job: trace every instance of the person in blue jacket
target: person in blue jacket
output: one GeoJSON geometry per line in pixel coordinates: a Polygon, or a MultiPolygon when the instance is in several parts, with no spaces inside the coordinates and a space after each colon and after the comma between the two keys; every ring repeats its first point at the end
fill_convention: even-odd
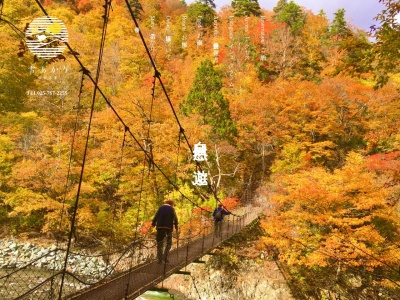
{"type": "Polygon", "coordinates": [[[157,249],[157,255],[158,263],[168,262],[168,255],[170,250],[172,246],[172,236],[173,228],[175,227],[177,233],[178,231],[178,221],[176,213],[173,207],[174,205],[173,201],[167,200],[158,210],[155,215],[152,221],[152,226],[155,226],[157,231],[156,235],[157,249]],[[164,239],[166,239],[166,244],[164,249],[164,239]]]}
{"type": "Polygon", "coordinates": [[[218,206],[214,211],[212,215],[214,219],[214,235],[216,236],[220,236],[221,234],[222,222],[225,215],[229,215],[232,213],[225,209],[225,208],[222,204],[218,204],[218,206]]]}

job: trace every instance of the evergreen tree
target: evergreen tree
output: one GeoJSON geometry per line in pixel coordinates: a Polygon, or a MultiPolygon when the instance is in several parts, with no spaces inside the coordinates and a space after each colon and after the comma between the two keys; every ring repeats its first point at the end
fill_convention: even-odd
{"type": "Polygon", "coordinates": [[[259,5],[258,0],[233,0],[231,5],[233,9],[235,17],[250,16],[250,15],[259,16],[261,15],[261,9],[259,5]]]}
{"type": "Polygon", "coordinates": [[[323,18],[328,18],[326,16],[326,12],[322,9],[320,9],[319,13],[318,11],[318,16],[319,16],[323,18]]]}
{"type": "Polygon", "coordinates": [[[338,73],[346,73],[351,75],[360,77],[366,74],[372,70],[373,64],[372,59],[370,55],[373,44],[368,40],[368,38],[364,32],[360,31],[354,33],[350,32],[349,36],[344,39],[340,42],[339,49],[346,54],[341,60],[341,64],[337,68],[338,73]]]}
{"type": "Polygon", "coordinates": [[[216,7],[215,2],[214,4],[214,0],[197,0],[196,2],[204,4],[215,9],[216,7]]]}
{"type": "Polygon", "coordinates": [[[273,9],[273,12],[276,14],[278,14],[283,8],[284,7],[287,5],[287,0],[279,0],[277,4],[273,9]]]}
{"type": "Polygon", "coordinates": [[[139,19],[140,20],[141,13],[143,12],[143,8],[139,1],[140,0],[130,0],[129,3],[133,11],[135,18],[139,19]]]}
{"type": "Polygon", "coordinates": [[[347,23],[345,19],[345,9],[341,8],[335,13],[334,14],[335,16],[330,27],[330,30],[331,36],[336,36],[337,39],[342,38],[340,39],[345,38],[349,36],[351,32],[347,25],[347,23]]]}
{"type": "Polygon", "coordinates": [[[222,139],[231,140],[233,136],[236,136],[236,128],[230,116],[229,103],[224,97],[221,92],[222,84],[222,75],[220,71],[214,69],[214,67],[211,61],[207,59],[201,63],[200,67],[197,70],[193,85],[188,95],[187,99],[180,104],[181,112],[187,116],[191,114],[196,113],[201,116],[202,125],[208,125],[212,127],[212,137],[222,139]]]}
{"type": "Polygon", "coordinates": [[[279,1],[277,7],[274,8],[274,11],[278,11],[274,17],[277,22],[283,22],[287,24],[291,28],[291,32],[295,35],[299,34],[304,26],[305,22],[306,14],[302,11],[301,7],[292,1],[288,3],[285,1],[279,1]]]}
{"type": "Polygon", "coordinates": [[[204,3],[197,2],[189,6],[187,12],[188,18],[194,26],[197,22],[198,16],[202,16],[202,26],[206,28],[212,26],[214,21],[214,18],[216,14],[214,9],[210,6],[204,3]]]}
{"type": "Polygon", "coordinates": [[[375,88],[383,87],[388,81],[390,77],[390,74],[395,74],[399,72],[400,60],[399,50],[400,48],[400,22],[397,20],[400,13],[400,6],[397,1],[385,0],[379,1],[385,6],[381,13],[378,14],[375,18],[379,25],[370,27],[375,32],[375,37],[377,41],[374,45],[372,54],[375,59],[375,78],[377,81],[375,88]]]}

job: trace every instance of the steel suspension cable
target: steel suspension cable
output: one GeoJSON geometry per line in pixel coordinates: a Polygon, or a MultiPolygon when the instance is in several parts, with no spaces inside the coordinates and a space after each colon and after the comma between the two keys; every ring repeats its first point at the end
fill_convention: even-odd
{"type": "MultiPolygon", "coordinates": [[[[149,117],[147,120],[148,125],[146,139],[144,145],[145,146],[144,150],[143,167],[141,177],[139,197],[138,206],[136,217],[134,237],[134,244],[136,244],[137,239],[138,235],[139,223],[139,219],[141,208],[144,181],[146,164],[146,158],[148,159],[148,163],[149,175],[150,173],[153,162],[152,154],[150,153],[151,149],[151,145],[149,143],[152,118],[153,107],[155,95],[155,76],[152,84],[152,96],[150,108],[149,117]]],[[[130,283],[131,273],[133,266],[134,253],[133,252],[130,262],[128,278],[125,290],[125,298],[128,299],[130,283]]],[[[143,210],[146,211],[146,206],[143,210]]]]}
{"type": "MultiPolygon", "coordinates": [[[[87,137],[87,142],[89,137],[90,131],[90,126],[93,115],[95,99],[96,99],[96,92],[98,92],[104,99],[110,108],[124,126],[126,130],[131,136],[140,148],[160,172],[172,185],[181,195],[195,206],[199,207],[201,210],[208,211],[199,206],[183,194],[174,182],[173,183],[153,160],[152,157],[148,156],[145,150],[116,111],[102,91],[98,85],[101,62],[101,59],[99,59],[96,78],[94,80],[90,73],[85,67],[77,56],[77,53],[72,49],[68,43],[65,43],[70,52],[74,57],[82,69],[83,74],[87,76],[91,80],[94,85],[94,91],[92,101],[92,107],[90,116],[90,120],[87,137]]],[[[103,28],[102,44],[101,49],[99,53],[99,58],[103,56],[105,37],[105,30],[107,25],[109,12],[111,7],[111,1],[106,1],[105,9],[107,13],[104,17],[105,25],[103,28]]],[[[68,249],[69,254],[70,249],[70,245],[72,234],[74,231],[74,227],[76,216],[76,210],[73,217],[73,221],[71,225],[72,230],[70,232],[69,242],[68,249]]],[[[86,145],[84,155],[84,160],[82,166],[80,182],[81,185],[82,179],[82,175],[84,168],[86,159],[87,149],[87,143],[86,145]]],[[[44,9],[39,0],[35,0],[39,6],[46,16],[48,16],[47,12],[44,9]]],[[[178,121],[180,129],[180,133],[184,134],[185,139],[191,149],[190,145],[184,133],[184,130],[178,121]]],[[[80,187],[79,185],[75,208],[77,208],[77,203],[79,199],[80,191],[80,187]]],[[[65,267],[64,269],[62,282],[63,284],[65,273],[65,267]]],[[[62,294],[62,287],[60,291],[59,298],[62,294]]],[[[66,256],[65,266],[66,266],[68,253],[66,256]]],[[[157,71],[155,75],[159,74],[157,71]]]]}
{"type": "MultiPolygon", "coordinates": [[[[347,265],[348,268],[357,271],[355,272],[359,272],[356,268],[352,267],[349,263],[345,263],[341,258],[339,258],[334,254],[324,251],[320,250],[316,250],[313,247],[306,245],[300,241],[299,241],[295,239],[284,235],[280,235],[281,237],[289,240],[299,244],[305,248],[315,250],[315,251],[333,259],[347,265]]],[[[400,284],[393,280],[389,278],[385,278],[397,286],[400,287],[400,284]]],[[[376,276],[378,275],[368,271],[367,273],[371,275],[371,276],[378,277],[376,276]]]]}
{"type": "Polygon", "coordinates": [[[208,285],[207,285],[210,292],[208,293],[212,295],[213,299],[215,299],[214,293],[213,290],[213,286],[211,284],[212,281],[211,278],[209,265],[211,265],[207,263],[206,266],[205,266],[208,277],[208,285]]]}
{"type": "Polygon", "coordinates": [[[62,202],[62,208],[60,214],[59,232],[60,231],[61,231],[64,212],[66,199],[68,191],[68,184],[69,182],[72,165],[72,160],[75,142],[76,135],[78,128],[79,118],[79,114],[81,107],[81,99],[83,91],[84,83],[84,78],[85,74],[82,72],[80,88],[79,90],[77,106],[73,107],[76,109],[75,123],[74,126],[74,130],[72,135],[72,139],[70,147],[69,160],[68,168],[66,176],[66,181],[64,185],[64,194],[62,202]]]}
{"type": "MultiPolygon", "coordinates": [[[[115,241],[115,233],[114,224],[116,216],[116,208],[117,204],[117,202],[114,197],[113,202],[114,202],[111,226],[111,236],[109,240],[108,254],[108,263],[110,260],[111,253],[111,248],[113,240],[114,239],[115,241]]],[[[116,176],[117,180],[117,188],[116,192],[118,192],[119,187],[120,183],[120,179],[122,172],[122,167],[124,152],[126,140],[126,127],[124,131],[123,140],[121,146],[121,153],[119,161],[119,167],[118,172],[116,176]]]]}
{"type": "Polygon", "coordinates": [[[182,135],[181,129],[178,134],[178,140],[177,155],[176,159],[175,174],[175,184],[177,184],[177,177],[179,162],[179,156],[181,145],[181,133],[182,135]]]}
{"type": "MultiPolygon", "coordinates": [[[[25,38],[24,32],[22,31],[18,28],[12,23],[4,18],[4,14],[0,11],[0,23],[3,22],[10,26],[11,29],[15,32],[18,37],[22,40],[25,38]]],[[[2,7],[1,8],[2,10],[2,7]]]]}
{"type": "MultiPolygon", "coordinates": [[[[70,52],[78,63],[82,69],[84,73],[91,81],[94,85],[95,90],[102,96],[104,100],[124,127],[126,127],[129,134],[135,142],[142,152],[143,151],[148,158],[153,164],[154,166],[163,176],[174,188],[181,196],[199,208],[209,212],[211,211],[206,210],[198,205],[194,202],[188,197],[184,194],[182,192],[177,185],[172,182],[172,181],[158,165],[154,161],[140,143],[136,137],[131,131],[127,125],[115,109],[104,93],[100,88],[93,77],[88,69],[84,66],[82,62],[78,56],[77,52],[74,51],[68,42],[64,42],[70,52]]],[[[39,1],[40,0],[34,0],[39,6],[44,14],[49,17],[48,13],[46,11],[39,1]]],[[[184,129],[181,125],[180,128],[181,132],[184,133],[184,129]]],[[[188,144],[188,141],[185,135],[185,139],[188,144]]],[[[159,74],[157,70],[155,74],[159,74]]],[[[189,143],[189,148],[192,149],[190,145],[189,143]]]]}
{"type": "MultiPolygon", "coordinates": [[[[64,193],[62,201],[62,205],[60,213],[59,232],[63,231],[62,230],[62,226],[65,206],[67,194],[68,192],[68,184],[70,179],[70,175],[72,166],[72,160],[75,142],[76,135],[78,128],[79,118],[79,114],[81,106],[81,99],[83,91],[84,81],[84,73],[82,72],[80,88],[79,90],[78,97],[77,106],[75,107],[77,111],[76,112],[75,120],[74,129],[72,136],[72,139],[70,147],[69,160],[67,172],[66,177],[66,181],[64,185],[64,193]]],[[[53,276],[53,280],[51,281],[51,285],[53,285],[54,279],[55,265],[54,263],[53,276]]],[[[56,246],[58,250],[59,248],[59,239],[57,239],[57,243],[56,246]]]]}
{"type": "MultiPolygon", "coordinates": [[[[155,92],[156,86],[155,75],[153,76],[152,87],[151,100],[150,105],[149,116],[147,119],[148,126],[147,130],[146,139],[146,146],[145,150],[148,151],[149,156],[152,158],[148,160],[148,163],[149,167],[148,174],[149,176],[152,169],[153,164],[152,141],[150,138],[151,131],[151,127],[153,116],[153,110],[155,98],[155,92]]],[[[147,210],[147,206],[148,202],[144,202],[144,219],[146,216],[147,210]]],[[[141,190],[141,194],[142,192],[142,188],[144,177],[144,169],[142,175],[141,190]]],[[[137,215],[136,225],[138,225],[139,219],[137,215]]],[[[139,202],[138,211],[138,215],[140,211],[140,204],[139,202]]],[[[144,159],[144,164],[147,157],[145,154],[144,159]]],[[[136,228],[136,233],[137,231],[137,226],[136,228]]],[[[136,235],[135,238],[136,240],[136,235]]]]}
{"type": "MultiPolygon", "coordinates": [[[[174,107],[167,91],[161,78],[161,74],[158,70],[154,60],[148,47],[146,42],[140,29],[134,13],[130,5],[128,0],[124,0],[127,6],[130,13],[131,17],[135,24],[136,28],[140,30],[137,31],[139,35],[143,45],[149,58],[153,68],[155,72],[155,76],[158,80],[165,96],[171,109],[175,119],[179,127],[179,129],[182,134],[191,153],[193,153],[193,149],[185,133],[185,131],[180,122],[174,107]]],[[[200,170],[202,170],[201,166],[196,160],[196,164],[200,170]]],[[[213,189],[210,185],[210,183],[208,183],[210,189],[213,190],[213,189]]],[[[214,195],[218,201],[218,196],[214,195]]]]}
{"type": "MultiPolygon", "coordinates": [[[[186,135],[173,106],[167,91],[161,79],[161,75],[157,68],[157,67],[149,49],[141,31],[139,29],[138,33],[145,49],[148,56],[155,72],[155,76],[158,80],[166,97],[169,104],[171,108],[176,121],[178,123],[180,131],[181,131],[191,152],[193,152],[193,150],[190,144],[186,135]]],[[[128,0],[124,0],[127,6],[130,13],[131,17],[135,24],[136,28],[139,28],[139,25],[137,21],[134,13],[130,5],[128,0]]]]}
{"type": "MultiPolygon", "coordinates": [[[[109,18],[109,14],[111,9],[111,0],[105,0],[104,11],[104,18],[102,34],[98,59],[97,70],[94,89],[93,94],[87,131],[86,142],[84,151],[80,176],[73,214],[71,224],[64,264],[64,269],[61,281],[59,295],[59,299],[61,300],[62,296],[63,286],[64,281],[67,267],[69,254],[71,247],[72,236],[75,230],[75,225],[78,207],[81,189],[83,180],[83,176],[86,160],[89,142],[92,121],[94,112],[94,108],[97,92],[97,88],[100,75],[102,60],[106,37],[107,27],[109,18]]],[[[35,0],[38,4],[42,7],[39,1],[35,0]]]]}
{"type": "Polygon", "coordinates": [[[197,287],[195,277],[192,275],[190,275],[191,279],[192,279],[195,290],[199,298],[197,299],[201,300],[202,299],[197,287]]]}

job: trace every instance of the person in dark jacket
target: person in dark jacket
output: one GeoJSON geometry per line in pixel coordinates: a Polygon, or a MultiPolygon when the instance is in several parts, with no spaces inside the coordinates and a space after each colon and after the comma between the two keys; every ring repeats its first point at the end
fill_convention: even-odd
{"type": "Polygon", "coordinates": [[[177,233],[178,231],[178,221],[176,213],[173,207],[174,203],[170,200],[166,200],[164,205],[159,208],[152,221],[152,226],[155,226],[157,231],[156,235],[157,249],[157,256],[158,262],[160,265],[163,261],[168,262],[167,258],[172,245],[172,236],[173,228],[175,227],[177,233]],[[166,239],[166,244],[164,249],[164,239],[166,239]]]}
{"type": "Polygon", "coordinates": [[[220,236],[221,234],[222,222],[225,215],[229,215],[232,213],[228,211],[227,211],[223,205],[222,204],[218,204],[218,206],[214,211],[212,215],[214,219],[214,235],[216,236],[220,236]]]}

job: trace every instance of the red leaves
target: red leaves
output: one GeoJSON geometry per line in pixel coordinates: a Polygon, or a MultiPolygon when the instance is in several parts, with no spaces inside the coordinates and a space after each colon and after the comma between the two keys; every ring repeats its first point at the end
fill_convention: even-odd
{"type": "Polygon", "coordinates": [[[375,154],[368,157],[369,169],[372,170],[377,170],[386,171],[384,170],[400,171],[400,151],[395,151],[395,152],[383,154],[375,154]]]}
{"type": "Polygon", "coordinates": [[[240,203],[240,199],[236,197],[231,197],[233,198],[224,198],[226,199],[222,200],[222,204],[229,210],[231,210],[238,206],[240,203]]]}
{"type": "Polygon", "coordinates": [[[193,210],[193,214],[196,215],[203,215],[207,212],[211,212],[212,211],[211,207],[207,206],[202,206],[200,207],[202,208],[198,207],[193,210]]]}

